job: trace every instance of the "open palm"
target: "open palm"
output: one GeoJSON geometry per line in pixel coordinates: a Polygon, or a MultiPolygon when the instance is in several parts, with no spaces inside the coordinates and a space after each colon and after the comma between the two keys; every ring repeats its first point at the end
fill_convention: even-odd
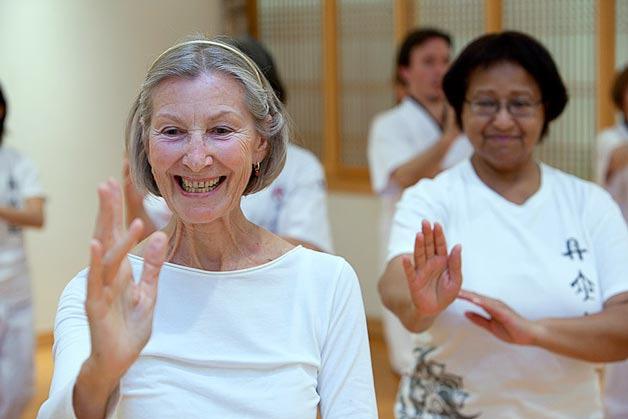
{"type": "Polygon", "coordinates": [[[157,283],[159,272],[164,261],[167,238],[159,231],[150,237],[145,249],[143,270],[140,281],[136,283],[133,279],[131,266],[126,255],[137,243],[143,228],[141,220],[135,220],[129,227],[128,231],[124,230],[122,219],[122,195],[120,187],[113,179],[99,186],[98,191],[100,203],[95,232],[90,248],[91,257],[85,305],[90,328],[92,355],[89,357],[111,377],[120,378],[138,357],[151,335],[153,315],[157,292],[157,283]]]}
{"type": "Polygon", "coordinates": [[[409,257],[404,257],[402,261],[412,301],[414,305],[421,314],[428,316],[437,315],[453,302],[459,293],[462,284],[461,263],[461,249],[459,245],[455,246],[448,255],[446,241],[442,227],[437,223],[432,227],[429,222],[424,220],[422,224],[422,231],[416,234],[413,259],[413,263],[409,257]]]}

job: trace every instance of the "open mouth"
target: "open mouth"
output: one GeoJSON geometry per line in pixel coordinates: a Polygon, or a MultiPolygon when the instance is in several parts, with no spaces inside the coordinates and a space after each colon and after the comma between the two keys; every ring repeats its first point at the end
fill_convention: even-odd
{"type": "Polygon", "coordinates": [[[187,178],[180,176],[175,176],[175,180],[184,191],[188,193],[206,193],[211,191],[217,188],[226,178],[226,176],[222,176],[214,178],[208,179],[198,180],[187,178]]]}

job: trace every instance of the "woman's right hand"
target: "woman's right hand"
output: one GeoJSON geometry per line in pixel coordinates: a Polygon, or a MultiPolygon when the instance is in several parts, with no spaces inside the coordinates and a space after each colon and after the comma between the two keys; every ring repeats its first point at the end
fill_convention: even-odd
{"type": "Polygon", "coordinates": [[[74,390],[74,407],[78,417],[99,416],[100,412],[89,412],[100,403],[84,404],[80,401],[93,402],[99,398],[105,402],[117,386],[121,377],[136,360],[150,337],[152,330],[153,315],[157,292],[158,276],[165,259],[167,236],[162,232],[156,232],[149,238],[144,251],[144,263],[140,281],[134,282],[130,263],[126,255],[137,244],[143,229],[141,220],[134,220],[126,232],[123,224],[121,188],[116,181],[110,180],[98,186],[99,210],[94,237],[90,247],[91,258],[88,277],[85,307],[90,329],[91,353],[83,365],[74,390]]]}
{"type": "Polygon", "coordinates": [[[442,226],[436,222],[433,228],[428,221],[422,220],[422,232],[417,233],[415,240],[413,263],[409,257],[403,257],[402,262],[412,302],[415,308],[421,317],[432,317],[437,315],[453,302],[459,294],[462,282],[461,263],[461,246],[456,244],[448,255],[447,246],[442,226]]]}

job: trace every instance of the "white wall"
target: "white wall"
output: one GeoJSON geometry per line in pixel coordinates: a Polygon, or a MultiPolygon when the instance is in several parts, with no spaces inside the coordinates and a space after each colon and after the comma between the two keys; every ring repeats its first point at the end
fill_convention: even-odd
{"type": "Polygon", "coordinates": [[[64,286],[87,262],[87,244],[92,231],[97,203],[95,190],[98,183],[110,176],[120,177],[124,123],[130,105],[148,66],[160,52],[188,34],[202,32],[212,36],[221,30],[221,0],[132,0],[85,1],[81,0],[1,0],[0,5],[0,79],[10,107],[7,122],[8,134],[5,138],[6,144],[16,147],[33,159],[40,170],[47,195],[47,223],[43,231],[27,234],[34,293],[36,331],[44,331],[52,328],[58,297],[64,286]]]}
{"type": "Polygon", "coordinates": [[[380,256],[378,239],[379,215],[381,208],[379,200],[374,196],[362,194],[355,194],[332,192],[329,197],[329,211],[335,250],[337,254],[346,258],[354,268],[360,280],[367,316],[374,318],[380,318],[382,308],[376,288],[377,281],[382,270],[379,260],[380,256]]]}

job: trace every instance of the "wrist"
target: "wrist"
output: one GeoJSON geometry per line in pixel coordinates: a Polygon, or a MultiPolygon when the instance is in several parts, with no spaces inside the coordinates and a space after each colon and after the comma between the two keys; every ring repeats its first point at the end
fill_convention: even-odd
{"type": "Polygon", "coordinates": [[[92,356],[83,363],[75,384],[75,392],[88,395],[90,400],[102,402],[106,402],[110,396],[119,384],[120,377],[111,374],[111,369],[100,365],[92,356]]]}
{"type": "Polygon", "coordinates": [[[544,348],[547,341],[547,337],[550,335],[548,320],[546,319],[538,319],[540,320],[531,321],[531,338],[530,345],[544,348]]]}

